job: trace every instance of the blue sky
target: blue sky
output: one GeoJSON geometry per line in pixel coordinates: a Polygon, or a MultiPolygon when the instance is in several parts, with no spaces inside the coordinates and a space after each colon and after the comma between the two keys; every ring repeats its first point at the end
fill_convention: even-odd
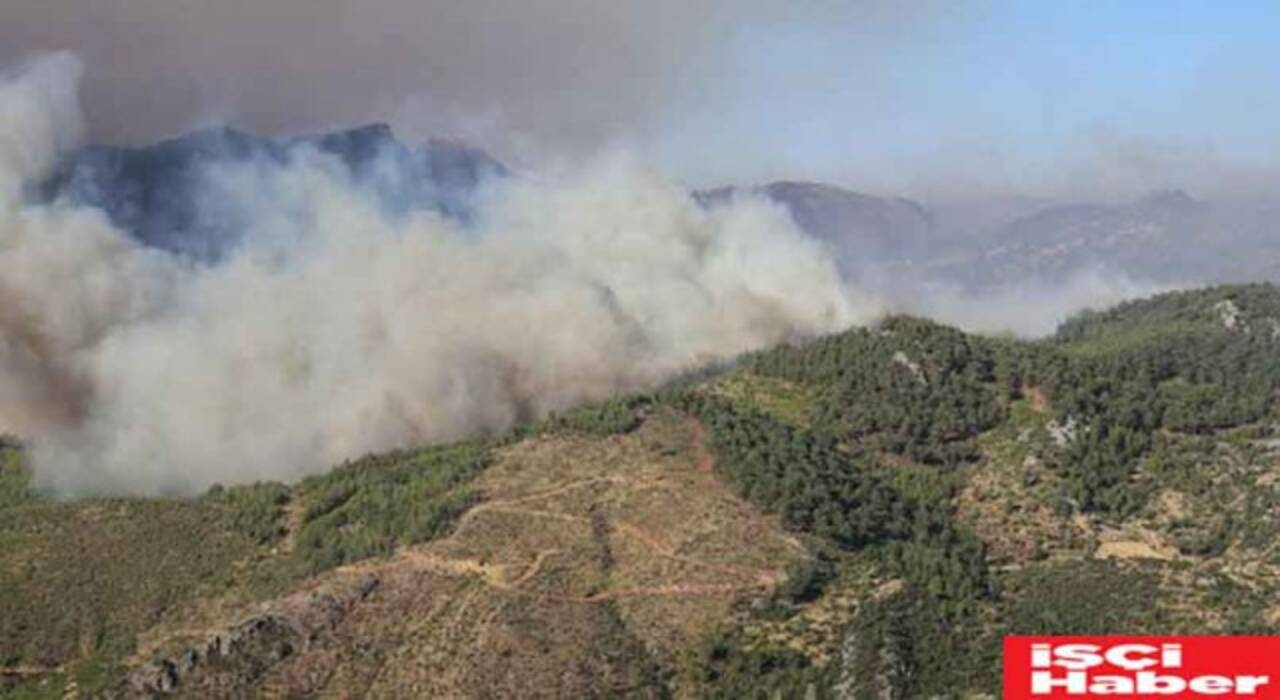
{"type": "Polygon", "coordinates": [[[745,179],[780,172],[894,189],[929,187],[929,179],[947,180],[954,169],[963,177],[1053,186],[1070,170],[1108,167],[1107,161],[1148,153],[1154,169],[1207,158],[1272,168],[1280,153],[1280,2],[1008,2],[969,4],[949,12],[901,18],[868,31],[850,22],[742,26],[732,41],[737,71],[727,106],[709,102],[675,114],[658,148],[694,181],[740,171],[745,179]]]}

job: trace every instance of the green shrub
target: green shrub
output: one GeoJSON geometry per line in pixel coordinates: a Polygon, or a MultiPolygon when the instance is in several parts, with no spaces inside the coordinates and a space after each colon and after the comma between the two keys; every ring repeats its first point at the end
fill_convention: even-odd
{"type": "Polygon", "coordinates": [[[554,414],[542,423],[535,426],[536,430],[551,432],[567,432],[595,436],[605,436],[629,433],[640,425],[652,403],[652,398],[642,395],[632,395],[586,404],[572,409],[560,414],[554,414]]]}
{"type": "Polygon", "coordinates": [[[15,441],[0,435],[0,510],[17,506],[30,502],[35,499],[30,483],[30,476],[25,467],[22,451],[15,441]]]}
{"type": "Polygon", "coordinates": [[[427,541],[445,534],[458,516],[472,504],[473,496],[466,485],[489,463],[489,446],[479,443],[465,443],[368,457],[342,466],[323,476],[307,479],[300,487],[306,508],[296,550],[311,570],[317,571],[361,559],[388,554],[397,546],[427,541]]]}
{"type": "Polygon", "coordinates": [[[229,528],[243,534],[259,544],[268,545],[277,541],[284,533],[283,508],[290,498],[291,488],[279,483],[268,482],[225,489],[219,486],[212,487],[203,500],[219,509],[223,514],[229,528]]]}

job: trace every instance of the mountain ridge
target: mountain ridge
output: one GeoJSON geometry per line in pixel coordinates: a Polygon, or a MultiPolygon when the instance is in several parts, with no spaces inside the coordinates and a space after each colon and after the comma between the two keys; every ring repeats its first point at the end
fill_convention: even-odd
{"type": "Polygon", "coordinates": [[[766,197],[784,206],[802,231],[827,244],[832,251],[840,268],[847,275],[856,277],[870,261],[877,264],[897,262],[919,254],[924,242],[939,233],[930,212],[917,201],[901,197],[884,198],[860,193],[825,183],[783,180],[752,187],[729,186],[694,192],[694,198],[708,207],[723,203],[742,193],[766,197]]]}
{"type": "Polygon", "coordinates": [[[999,685],[999,638],[1007,633],[1274,633],[1280,630],[1280,571],[1272,562],[1280,479],[1278,471],[1280,288],[1260,283],[1168,293],[1076,317],[1044,341],[987,338],[912,316],[749,354],[735,363],[641,394],[588,404],[496,437],[366,457],[304,482],[220,487],[195,500],[121,499],[57,503],[25,486],[21,450],[7,442],[0,460],[0,674],[12,693],[227,697],[249,693],[585,696],[624,692],[644,697],[738,697],[760,694],[996,697],[999,685]]]}
{"type": "Polygon", "coordinates": [[[87,146],[66,156],[39,189],[43,200],[62,200],[103,210],[112,223],[147,245],[204,261],[220,260],[244,233],[236,228],[234,212],[226,212],[227,202],[209,202],[205,177],[208,167],[265,164],[283,168],[307,152],[337,158],[346,177],[365,186],[392,212],[427,208],[466,222],[472,214],[470,195],[487,178],[508,176],[506,167],[483,150],[455,140],[434,138],[419,146],[401,144],[387,124],[371,124],[344,130],[283,138],[261,137],[227,127],[203,129],[145,147],[87,146]]]}
{"type": "MultiPolygon", "coordinates": [[[[751,186],[727,186],[690,192],[701,206],[718,206],[743,193],[765,197],[785,207],[800,230],[827,245],[844,277],[874,287],[888,281],[940,284],[975,291],[1064,282],[1077,275],[1101,271],[1157,286],[1241,282],[1280,276],[1280,247],[1274,234],[1275,206],[1201,201],[1180,190],[1156,190],[1127,202],[1096,203],[1015,198],[989,212],[980,205],[928,206],[910,198],[875,196],[820,182],[784,180],[751,186]]],[[[387,124],[371,124],[342,130],[282,138],[261,137],[225,127],[207,128],[145,147],[88,146],[67,156],[39,189],[41,198],[101,208],[115,225],[148,245],[208,262],[220,260],[243,236],[236,210],[210,192],[204,177],[210,165],[267,163],[281,168],[306,151],[338,159],[342,173],[391,213],[432,209],[467,225],[475,216],[473,193],[487,180],[512,176],[509,169],[478,146],[437,137],[417,146],[402,144],[387,124]]]]}

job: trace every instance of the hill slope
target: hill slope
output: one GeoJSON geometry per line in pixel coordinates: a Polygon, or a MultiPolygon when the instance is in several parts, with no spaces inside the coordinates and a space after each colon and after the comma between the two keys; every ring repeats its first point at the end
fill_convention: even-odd
{"type": "Polygon", "coordinates": [[[369,457],[299,484],[216,489],[193,502],[119,501],[52,502],[26,488],[19,447],[6,442],[0,470],[0,674],[12,697],[173,693],[193,697],[268,695],[503,697],[805,697],[997,697],[1000,635],[1013,632],[1280,632],[1280,579],[1274,543],[1280,488],[1276,398],[1280,383],[1280,289],[1255,284],[1168,294],[1073,319],[1048,341],[988,339],[910,317],[745,357],[732,369],[691,377],[655,392],[580,408],[496,439],[369,457]]]}
{"type": "Polygon", "coordinates": [[[1276,243],[1277,204],[1273,201],[1202,201],[1177,190],[1156,191],[1128,202],[1057,202],[1019,196],[929,205],[902,198],[871,196],[820,183],[782,181],[751,188],[727,187],[695,193],[700,202],[714,204],[746,190],[784,205],[800,229],[829,246],[846,276],[899,296],[922,284],[942,284],[959,290],[980,291],[1028,285],[1056,285],[1083,275],[1104,272],[1162,285],[1211,284],[1275,279],[1280,267],[1280,251],[1276,243]]]}

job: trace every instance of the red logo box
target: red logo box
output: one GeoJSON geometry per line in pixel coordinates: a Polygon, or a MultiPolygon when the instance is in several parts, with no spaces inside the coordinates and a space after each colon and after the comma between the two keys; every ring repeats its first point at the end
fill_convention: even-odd
{"type": "Polygon", "coordinates": [[[1191,698],[1280,698],[1280,637],[1208,636],[1012,636],[1004,638],[1004,699],[1009,700],[1091,698],[1135,698],[1143,700],[1161,700],[1191,698]]]}

